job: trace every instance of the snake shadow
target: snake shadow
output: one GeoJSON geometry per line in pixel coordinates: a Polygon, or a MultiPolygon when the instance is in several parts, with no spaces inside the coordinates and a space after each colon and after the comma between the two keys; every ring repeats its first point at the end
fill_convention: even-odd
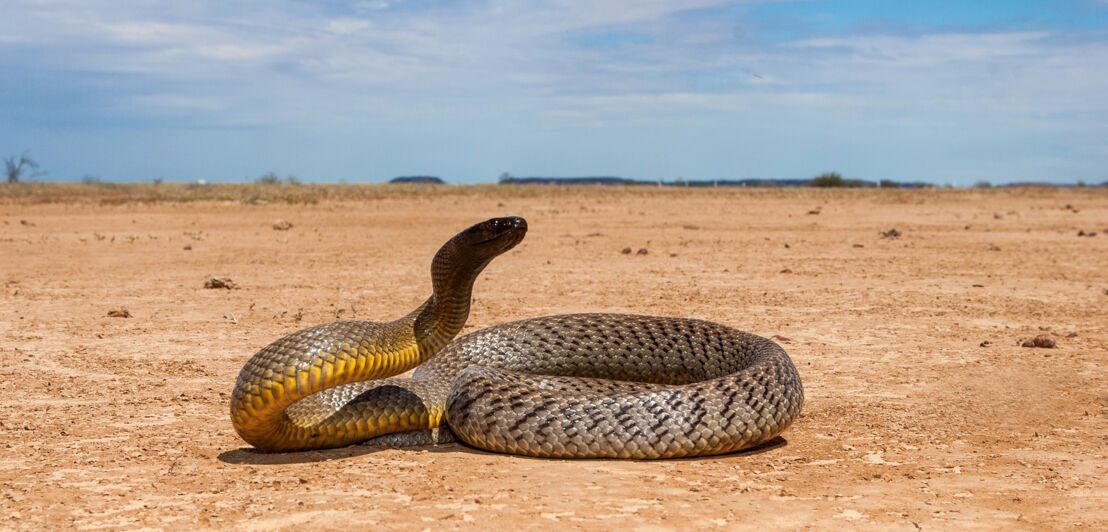
{"type": "Polygon", "coordinates": [[[439,444],[405,447],[396,447],[376,445],[363,445],[357,444],[340,448],[293,452],[281,452],[271,453],[263,452],[251,447],[244,447],[222,452],[217,457],[220,461],[230,464],[269,465],[280,465],[323,462],[347,459],[392,450],[424,451],[437,453],[458,452],[467,452],[492,454],[456,443],[439,444]]]}
{"type": "MultiPolygon", "coordinates": [[[[464,453],[478,455],[498,456],[503,454],[487,451],[469,446],[463,443],[455,442],[401,448],[377,445],[353,445],[340,448],[295,452],[273,453],[262,452],[250,447],[243,447],[220,453],[216,458],[225,463],[239,465],[281,465],[322,462],[347,459],[389,450],[399,450],[422,451],[438,453],[464,453]]],[[[667,459],[667,461],[713,461],[754,456],[786,446],[788,442],[785,438],[778,436],[757,446],[728,454],[667,459]]],[[[570,460],[605,461],[614,459],[608,458],[571,459],[516,456],[521,459],[540,461],[570,460]]],[[[632,460],[642,462],[650,462],[656,460],[632,460]]]]}

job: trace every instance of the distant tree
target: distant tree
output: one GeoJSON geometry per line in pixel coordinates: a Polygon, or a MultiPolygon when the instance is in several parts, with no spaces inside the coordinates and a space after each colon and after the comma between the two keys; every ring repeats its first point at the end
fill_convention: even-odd
{"type": "Polygon", "coordinates": [[[288,175],[286,178],[286,182],[291,185],[299,185],[300,183],[299,179],[296,176],[292,175],[288,175]]]}
{"type": "Polygon", "coordinates": [[[974,187],[977,188],[992,188],[992,183],[986,180],[980,180],[975,183],[974,187]]]}
{"type": "Polygon", "coordinates": [[[878,186],[881,188],[900,188],[900,183],[896,181],[883,179],[878,181],[878,186]]]}
{"type": "Polygon", "coordinates": [[[281,182],[280,177],[274,172],[269,172],[263,175],[256,178],[255,182],[259,184],[277,184],[281,182]]]}
{"type": "Polygon", "coordinates": [[[506,172],[502,172],[499,177],[498,180],[500,184],[504,184],[513,182],[514,178],[510,173],[506,172]]]}
{"type": "Polygon", "coordinates": [[[37,162],[32,159],[28,156],[29,151],[25,151],[17,160],[15,155],[5,158],[5,162],[7,178],[9,183],[16,183],[23,179],[31,178],[45,174],[42,172],[36,172],[39,166],[37,162]],[[28,175],[23,174],[26,170],[30,170],[32,174],[28,175]]]}
{"type": "Polygon", "coordinates": [[[82,178],[82,183],[88,184],[92,184],[101,183],[102,179],[98,176],[94,176],[89,174],[85,174],[82,178]]]}
{"type": "Polygon", "coordinates": [[[838,172],[829,172],[819,175],[811,180],[811,185],[817,187],[843,187],[847,186],[846,182],[838,172]]]}

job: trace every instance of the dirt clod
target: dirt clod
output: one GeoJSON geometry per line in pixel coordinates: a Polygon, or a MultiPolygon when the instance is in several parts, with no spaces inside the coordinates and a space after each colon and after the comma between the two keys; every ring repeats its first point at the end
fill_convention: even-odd
{"type": "Polygon", "coordinates": [[[204,287],[208,289],[225,289],[229,290],[238,288],[237,284],[231,279],[227,277],[220,277],[210,276],[205,280],[204,287]]]}
{"type": "Polygon", "coordinates": [[[1021,345],[1022,347],[1035,348],[1056,348],[1056,341],[1048,335],[1038,335],[1032,339],[1023,341],[1021,345]]]}
{"type": "Polygon", "coordinates": [[[107,315],[109,317],[122,318],[128,318],[132,317],[131,313],[127,309],[123,308],[116,309],[108,310],[107,315]]]}
{"type": "Polygon", "coordinates": [[[621,250],[622,255],[623,254],[631,254],[632,252],[632,248],[628,247],[626,247],[621,250]]]}
{"type": "Polygon", "coordinates": [[[648,254],[648,250],[645,248],[641,248],[635,253],[638,255],[646,255],[648,254]]]}
{"type": "Polygon", "coordinates": [[[902,233],[896,228],[892,228],[886,231],[881,231],[880,233],[883,238],[896,238],[900,237],[902,233]]]}
{"type": "Polygon", "coordinates": [[[274,230],[282,231],[286,231],[292,228],[294,224],[292,224],[286,220],[279,220],[274,222],[272,226],[274,230]]]}

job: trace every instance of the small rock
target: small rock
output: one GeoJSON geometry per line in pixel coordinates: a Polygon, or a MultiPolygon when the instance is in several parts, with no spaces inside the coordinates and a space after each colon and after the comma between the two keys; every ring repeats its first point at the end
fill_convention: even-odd
{"type": "Polygon", "coordinates": [[[787,268],[780,270],[779,274],[780,273],[786,273],[784,274],[792,273],[792,270],[787,268]]]}
{"type": "Polygon", "coordinates": [[[773,334],[772,339],[779,341],[783,343],[790,343],[792,339],[779,335],[774,335],[773,334]]]}
{"type": "Polygon", "coordinates": [[[696,225],[692,224],[687,224],[683,226],[684,229],[689,230],[696,230],[700,229],[700,227],[696,225]]]}
{"type": "Polygon", "coordinates": [[[123,318],[128,318],[132,317],[131,313],[127,309],[123,308],[109,310],[107,314],[108,317],[123,318]]]}
{"type": "Polygon", "coordinates": [[[273,225],[273,230],[286,231],[292,228],[293,226],[291,223],[285,220],[277,220],[273,225]]]}
{"type": "Polygon", "coordinates": [[[810,210],[806,213],[809,215],[818,215],[822,212],[818,209],[812,209],[814,210],[810,210]]]}
{"type": "Polygon", "coordinates": [[[645,248],[641,248],[635,253],[638,255],[646,255],[648,254],[648,250],[645,248]]]}
{"type": "Polygon", "coordinates": [[[901,236],[901,232],[895,228],[888,229],[890,230],[880,232],[881,236],[885,238],[897,238],[901,236]]]}
{"type": "Polygon", "coordinates": [[[192,246],[190,245],[185,245],[183,248],[183,250],[192,250],[192,246]]]}
{"type": "Polygon", "coordinates": [[[985,340],[978,345],[981,347],[988,347],[991,345],[991,341],[987,340],[985,340]]]}
{"type": "Polygon", "coordinates": [[[210,289],[219,289],[221,288],[230,290],[238,288],[237,284],[232,280],[230,278],[209,276],[205,281],[204,287],[210,289]]]}
{"type": "Polygon", "coordinates": [[[1039,348],[1056,348],[1056,343],[1054,339],[1047,335],[1039,335],[1032,339],[1024,341],[1021,345],[1022,347],[1039,348]]]}
{"type": "Polygon", "coordinates": [[[629,254],[632,252],[632,248],[628,247],[626,247],[621,250],[622,255],[623,254],[629,254]]]}
{"type": "Polygon", "coordinates": [[[853,244],[853,247],[856,248],[864,248],[864,245],[860,244],[853,244]]]}

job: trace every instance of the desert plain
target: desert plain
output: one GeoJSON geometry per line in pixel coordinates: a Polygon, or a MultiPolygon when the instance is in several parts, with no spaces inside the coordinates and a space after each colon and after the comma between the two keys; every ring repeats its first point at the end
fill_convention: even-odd
{"type": "Polygon", "coordinates": [[[725,530],[729,529],[1010,530],[1108,530],[1108,188],[922,189],[816,189],[450,186],[244,187],[163,195],[156,187],[0,187],[0,529],[44,529],[725,530]],[[520,246],[493,261],[477,282],[466,332],[514,319],[573,312],[619,312],[704,318],[775,339],[789,352],[804,381],[806,399],[802,414],[782,437],[759,449],[723,456],[662,461],[552,460],[493,454],[456,444],[398,449],[363,446],[284,454],[258,454],[237,437],[229,422],[228,399],[239,369],[254,352],[280,336],[311,325],[338,320],[390,320],[405,314],[430,295],[429,260],[446,239],[473,223],[502,214],[526,217],[530,231],[520,246]],[[235,288],[205,288],[208,276],[230,278],[235,288]],[[1040,335],[1055,347],[1022,347],[1040,335]]]}

